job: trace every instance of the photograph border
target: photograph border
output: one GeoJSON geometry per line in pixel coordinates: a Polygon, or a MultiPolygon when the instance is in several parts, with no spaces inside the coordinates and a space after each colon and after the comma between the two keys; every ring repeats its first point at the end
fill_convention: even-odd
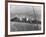
{"type": "Polygon", "coordinates": [[[45,34],[45,3],[43,2],[33,2],[21,1],[11,1],[5,0],[5,37],[10,36],[20,36],[31,35],[38,35],[45,34]],[[44,23],[43,28],[43,33],[39,33],[27,34],[22,34],[12,35],[8,35],[8,2],[9,2],[13,3],[11,2],[16,3],[27,3],[31,4],[29,3],[36,4],[43,4],[43,25],[44,23]]]}

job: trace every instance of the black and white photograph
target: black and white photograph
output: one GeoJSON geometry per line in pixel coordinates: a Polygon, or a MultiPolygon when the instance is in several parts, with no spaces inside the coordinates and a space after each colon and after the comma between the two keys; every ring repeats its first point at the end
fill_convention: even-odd
{"type": "Polygon", "coordinates": [[[26,34],[31,33],[29,34],[36,33],[43,33],[43,4],[35,4],[29,3],[31,4],[25,3],[13,3],[9,2],[8,5],[8,35],[16,34],[14,35],[19,34],[26,34]]]}

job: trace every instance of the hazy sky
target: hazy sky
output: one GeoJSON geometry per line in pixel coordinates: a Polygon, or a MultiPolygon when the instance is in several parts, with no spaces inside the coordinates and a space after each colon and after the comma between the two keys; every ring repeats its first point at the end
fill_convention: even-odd
{"type": "Polygon", "coordinates": [[[13,17],[17,15],[20,16],[34,16],[34,11],[38,18],[42,17],[41,16],[41,7],[39,6],[34,6],[22,5],[11,5],[10,7],[10,11],[11,17],[13,17]]]}

